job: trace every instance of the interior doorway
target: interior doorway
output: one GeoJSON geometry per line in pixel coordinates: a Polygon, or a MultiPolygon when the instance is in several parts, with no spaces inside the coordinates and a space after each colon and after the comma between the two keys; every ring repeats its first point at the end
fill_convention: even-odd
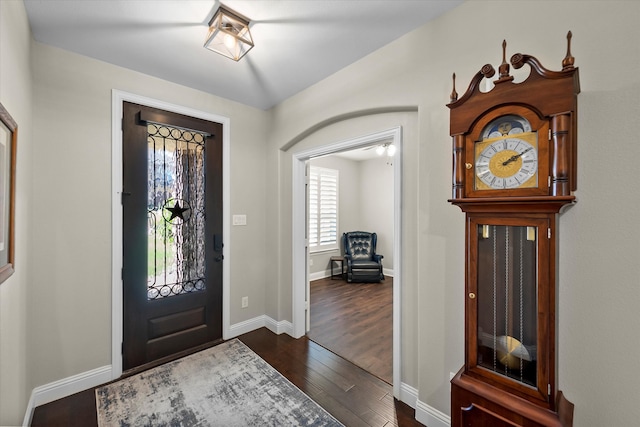
{"type": "Polygon", "coordinates": [[[293,320],[293,332],[295,337],[299,337],[307,333],[308,325],[306,321],[309,304],[310,289],[308,277],[308,251],[306,239],[306,206],[305,165],[307,161],[313,158],[387,143],[391,143],[397,147],[397,153],[394,157],[393,226],[393,259],[397,260],[394,265],[393,308],[393,381],[394,397],[400,398],[400,320],[401,316],[400,297],[402,285],[401,252],[401,209],[402,187],[401,183],[402,171],[402,130],[400,126],[388,130],[296,153],[293,156],[293,320]]]}
{"type": "Polygon", "coordinates": [[[371,146],[310,159],[308,224],[309,232],[309,279],[310,287],[307,338],[392,385],[393,293],[394,258],[393,253],[393,200],[395,145],[384,141],[371,146]],[[369,247],[381,258],[384,275],[382,281],[378,271],[370,277],[360,278],[356,276],[352,282],[348,282],[347,266],[344,261],[343,232],[375,232],[374,247],[369,247]]]}

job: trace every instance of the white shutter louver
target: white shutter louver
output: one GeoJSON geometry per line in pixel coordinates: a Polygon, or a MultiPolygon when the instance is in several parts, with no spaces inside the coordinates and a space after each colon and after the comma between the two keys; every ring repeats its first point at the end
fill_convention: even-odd
{"type": "Polygon", "coordinates": [[[309,192],[309,246],[312,251],[329,250],[338,248],[337,232],[338,228],[338,170],[316,167],[312,166],[310,169],[309,192]]]}

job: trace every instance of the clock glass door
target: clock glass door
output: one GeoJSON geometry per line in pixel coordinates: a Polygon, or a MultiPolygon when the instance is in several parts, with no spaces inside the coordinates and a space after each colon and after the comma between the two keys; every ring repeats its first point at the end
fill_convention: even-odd
{"type": "Polygon", "coordinates": [[[477,367],[481,375],[500,378],[502,382],[515,383],[530,394],[539,395],[536,390],[545,391],[547,378],[541,378],[540,359],[546,353],[540,348],[539,331],[545,314],[538,303],[540,296],[540,281],[548,269],[539,259],[540,243],[546,241],[548,220],[481,219],[472,219],[472,245],[478,249],[471,252],[472,264],[476,266],[470,273],[475,289],[471,289],[470,299],[476,312],[474,324],[469,327],[475,329],[475,339],[470,350],[472,364],[477,367]]]}
{"type": "Polygon", "coordinates": [[[537,276],[536,249],[537,231],[536,227],[489,225],[483,224],[478,226],[478,253],[483,256],[478,265],[478,364],[484,368],[532,386],[536,385],[536,350],[537,338],[536,329],[537,305],[536,300],[537,276]]]}

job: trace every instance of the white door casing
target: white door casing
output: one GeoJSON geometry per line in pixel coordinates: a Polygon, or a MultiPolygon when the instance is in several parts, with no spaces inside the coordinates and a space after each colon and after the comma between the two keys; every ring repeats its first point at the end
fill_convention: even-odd
{"type": "MultiPolygon", "coordinates": [[[[111,376],[113,380],[119,378],[122,374],[123,310],[122,269],[123,222],[121,201],[123,184],[122,146],[123,140],[122,130],[123,102],[126,101],[223,124],[223,240],[225,244],[223,250],[226,265],[230,265],[230,169],[230,118],[126,92],[113,89],[112,94],[112,314],[112,369],[111,376]]],[[[230,335],[230,275],[229,268],[223,268],[223,339],[228,339],[230,335]]]]}

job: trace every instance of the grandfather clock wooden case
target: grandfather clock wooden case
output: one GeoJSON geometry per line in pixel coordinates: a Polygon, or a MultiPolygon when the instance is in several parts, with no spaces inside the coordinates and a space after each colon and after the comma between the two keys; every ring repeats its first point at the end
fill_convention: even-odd
{"type": "Polygon", "coordinates": [[[473,77],[467,91],[458,99],[454,73],[450,107],[450,130],[453,146],[453,194],[450,203],[461,208],[466,217],[465,292],[465,365],[451,381],[451,410],[452,426],[496,427],[509,426],[572,426],[573,407],[556,388],[556,338],[557,216],[561,210],[575,202],[577,154],[577,96],[580,91],[578,72],[570,52],[571,32],[567,37],[567,53],[560,72],[548,70],[532,55],[514,54],[509,62],[516,70],[527,64],[531,72],[523,82],[515,83],[506,59],[506,41],[502,47],[502,61],[493,88],[483,91],[479,88],[484,78],[491,79],[495,74],[494,68],[488,63],[473,77]]]}

